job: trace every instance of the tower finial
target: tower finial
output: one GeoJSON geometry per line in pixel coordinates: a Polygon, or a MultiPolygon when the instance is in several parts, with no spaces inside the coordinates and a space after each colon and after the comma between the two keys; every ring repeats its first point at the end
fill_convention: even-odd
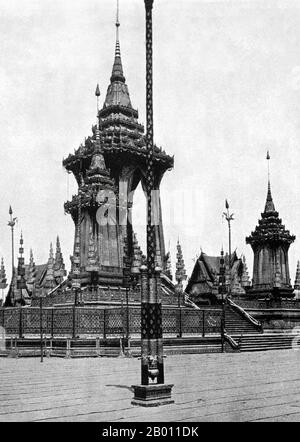
{"type": "Polygon", "coordinates": [[[116,21],[116,26],[117,38],[118,41],[119,37],[119,33],[118,35],[119,30],[120,29],[118,29],[120,25],[119,18],[119,0],[117,0],[117,6],[116,21]]]}
{"type": "Polygon", "coordinates": [[[112,74],[111,78],[111,82],[118,81],[125,83],[125,78],[123,74],[122,62],[121,61],[121,55],[119,37],[119,29],[120,25],[119,16],[119,0],[117,0],[117,5],[116,24],[115,22],[116,30],[116,38],[115,53],[115,57],[112,74]]]}
{"type": "Polygon", "coordinates": [[[99,107],[99,98],[101,94],[100,91],[99,84],[97,83],[95,94],[95,95],[97,99],[97,117],[96,134],[96,140],[99,140],[100,138],[99,129],[100,131],[100,124],[99,107]]]}
{"type": "Polygon", "coordinates": [[[273,201],[271,192],[270,179],[270,173],[269,164],[270,156],[269,151],[268,149],[266,158],[268,162],[268,185],[267,198],[265,206],[265,212],[273,212],[275,211],[275,207],[273,201]]]}
{"type": "Polygon", "coordinates": [[[97,116],[98,118],[99,108],[99,98],[101,94],[100,95],[100,90],[98,82],[97,84],[95,94],[95,95],[97,98],[97,116]]]}
{"type": "Polygon", "coordinates": [[[116,42],[115,55],[116,57],[120,57],[121,56],[120,52],[119,35],[119,29],[120,25],[119,16],[119,0],[117,0],[117,4],[116,21],[115,25],[116,27],[116,42]]]}

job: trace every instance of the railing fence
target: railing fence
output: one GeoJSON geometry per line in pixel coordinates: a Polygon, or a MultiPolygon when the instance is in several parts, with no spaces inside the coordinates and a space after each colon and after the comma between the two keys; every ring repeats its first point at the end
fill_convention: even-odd
{"type": "MultiPolygon", "coordinates": [[[[49,337],[78,337],[91,335],[106,338],[120,336],[139,336],[141,327],[141,315],[139,307],[117,307],[113,308],[85,307],[76,306],[71,307],[47,307],[41,309],[37,307],[0,308],[0,324],[5,330],[6,336],[16,336],[21,337],[40,335],[40,324],[42,323],[43,335],[49,337]]],[[[187,308],[163,308],[162,323],[164,336],[174,336],[179,337],[192,335],[203,336],[214,333],[221,334],[221,310],[213,309],[196,310],[187,308]]]]}

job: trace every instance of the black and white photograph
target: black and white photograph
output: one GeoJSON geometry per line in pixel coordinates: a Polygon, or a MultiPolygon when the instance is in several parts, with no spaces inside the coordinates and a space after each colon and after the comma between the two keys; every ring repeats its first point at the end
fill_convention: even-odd
{"type": "Polygon", "coordinates": [[[96,440],[121,437],[127,440],[162,437],[200,439],[202,422],[300,422],[300,0],[0,0],[0,422],[98,423],[96,440]]]}

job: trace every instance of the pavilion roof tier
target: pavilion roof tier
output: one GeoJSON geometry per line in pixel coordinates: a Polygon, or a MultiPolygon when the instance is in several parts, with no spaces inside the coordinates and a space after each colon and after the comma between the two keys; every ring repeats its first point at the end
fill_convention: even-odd
{"type": "Polygon", "coordinates": [[[246,243],[252,246],[260,245],[264,243],[285,243],[289,245],[294,242],[295,236],[290,234],[289,230],[285,229],[285,225],[282,224],[282,221],[279,217],[279,213],[275,209],[270,190],[270,185],[269,183],[268,194],[265,209],[263,213],[261,213],[261,218],[258,222],[258,224],[255,229],[250,236],[246,238],[246,243]]]}
{"type": "MultiPolygon", "coordinates": [[[[123,164],[125,158],[132,160],[133,164],[135,161],[139,164],[146,163],[147,154],[144,136],[134,140],[132,136],[127,130],[113,131],[107,130],[101,132],[102,148],[106,164],[109,169],[113,169],[119,164],[123,164]]],[[[80,183],[80,173],[85,174],[89,167],[96,148],[96,140],[94,135],[86,139],[84,144],[77,149],[74,154],[69,154],[69,156],[63,160],[63,165],[69,173],[73,173],[79,185],[80,183]]],[[[162,149],[154,146],[154,168],[159,169],[162,173],[173,168],[174,162],[174,158],[166,154],[162,149]]]]}

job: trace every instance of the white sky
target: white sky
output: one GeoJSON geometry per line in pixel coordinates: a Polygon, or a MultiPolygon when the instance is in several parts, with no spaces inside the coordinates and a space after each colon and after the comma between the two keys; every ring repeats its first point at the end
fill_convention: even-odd
{"type": "MultiPolygon", "coordinates": [[[[252,274],[252,250],[245,243],[245,237],[253,230],[264,207],[267,188],[266,149],[271,151],[271,184],[275,206],[288,229],[300,239],[300,152],[299,148],[300,120],[300,3],[296,1],[266,1],[154,0],[154,98],[155,142],[176,158],[174,170],[166,173],[161,185],[166,245],[170,242],[174,270],[176,240],[180,236],[188,273],[192,270],[194,257],[202,250],[209,254],[218,254],[222,245],[227,248],[227,227],[222,217],[226,197],[234,214],[232,247],[245,254],[252,274]],[[170,214],[173,210],[175,219],[170,223],[170,214]]],[[[62,169],[62,160],[89,135],[96,118],[95,85],[99,82],[103,100],[109,81],[113,60],[115,37],[115,0],[0,0],[1,57],[0,72],[0,152],[2,201],[0,207],[0,255],[4,256],[7,273],[10,278],[10,230],[7,224],[9,203],[19,220],[16,230],[16,237],[23,230],[26,262],[32,246],[37,264],[47,261],[50,243],[59,234],[66,264],[69,269],[69,256],[72,252],[74,228],[70,215],[64,215],[63,204],[76,191],[75,180],[62,169]]],[[[145,81],[144,4],[143,0],[120,0],[120,35],[123,66],[133,105],[140,110],[140,122],[145,122],[145,81]]],[[[299,239],[290,248],[290,268],[293,284],[297,259],[300,258],[299,239]]],[[[143,219],[145,206],[138,191],[135,221],[143,219]]],[[[144,227],[136,226],[140,243],[144,243],[144,227]]]]}

